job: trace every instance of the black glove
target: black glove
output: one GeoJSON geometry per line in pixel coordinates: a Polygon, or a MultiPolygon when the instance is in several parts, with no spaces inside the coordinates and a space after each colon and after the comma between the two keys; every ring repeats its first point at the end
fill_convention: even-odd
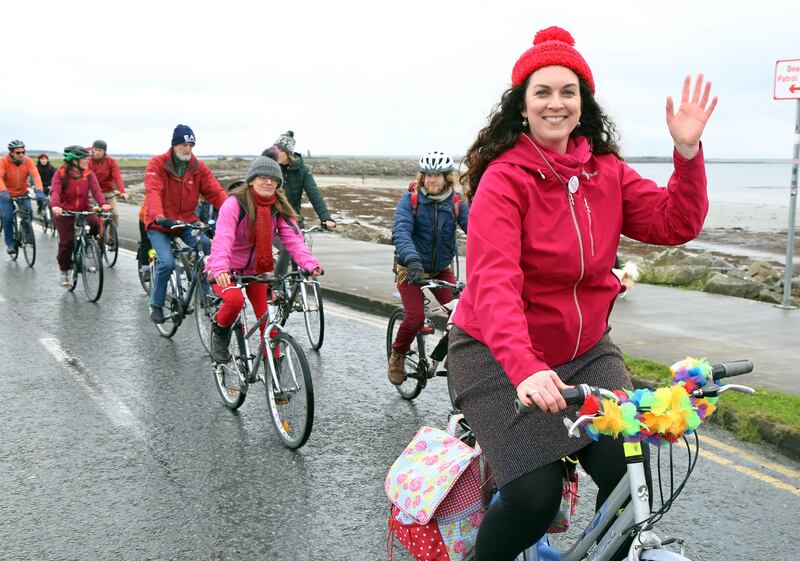
{"type": "Polygon", "coordinates": [[[416,260],[411,260],[407,265],[407,284],[418,284],[423,282],[424,270],[422,265],[420,261],[416,260]]]}
{"type": "Polygon", "coordinates": [[[163,217],[164,218],[159,218],[155,220],[155,223],[160,226],[166,229],[170,229],[171,228],[176,224],[175,220],[169,218],[163,217]]]}

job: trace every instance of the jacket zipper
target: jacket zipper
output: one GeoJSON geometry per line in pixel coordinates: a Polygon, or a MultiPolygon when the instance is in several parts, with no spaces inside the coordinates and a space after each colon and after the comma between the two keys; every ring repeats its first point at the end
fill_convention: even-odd
{"type": "Polygon", "coordinates": [[[439,203],[434,201],[434,211],[433,234],[433,248],[431,268],[431,273],[436,272],[436,263],[438,240],[438,209],[439,203]]]}
{"type": "Polygon", "coordinates": [[[570,210],[578,239],[579,244],[581,270],[579,278],[573,286],[573,297],[578,315],[579,324],[575,347],[573,354],[570,360],[573,360],[577,355],[579,349],[582,332],[582,313],[579,302],[577,292],[578,285],[583,279],[585,271],[584,252],[582,243],[582,239],[575,211],[575,204],[573,195],[565,187],[570,203],[570,210]]]}
{"type": "Polygon", "coordinates": [[[584,194],[583,198],[587,212],[590,238],[591,254],[593,258],[595,255],[595,247],[593,233],[593,227],[591,210],[589,206],[587,197],[584,194]]]}

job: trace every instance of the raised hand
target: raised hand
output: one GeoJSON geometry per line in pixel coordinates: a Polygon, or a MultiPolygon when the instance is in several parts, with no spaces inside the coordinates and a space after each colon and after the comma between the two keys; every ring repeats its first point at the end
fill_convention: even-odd
{"type": "Polygon", "coordinates": [[[705,126],[719,100],[716,96],[709,102],[711,83],[707,82],[703,88],[703,75],[699,74],[696,79],[694,92],[691,92],[691,77],[687,75],[684,81],[680,105],[675,113],[672,97],[668,95],[666,105],[666,118],[668,127],[677,151],[686,158],[692,158],[699,150],[699,142],[705,126]]]}

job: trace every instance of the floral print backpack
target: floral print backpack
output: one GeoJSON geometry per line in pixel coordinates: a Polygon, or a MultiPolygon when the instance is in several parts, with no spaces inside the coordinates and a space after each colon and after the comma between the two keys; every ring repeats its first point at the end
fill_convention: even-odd
{"type": "Polygon", "coordinates": [[[489,470],[482,469],[480,448],[467,445],[455,436],[461,415],[455,415],[450,418],[446,431],[426,426],[422,427],[391,467],[383,485],[390,501],[389,534],[387,545],[388,556],[391,561],[394,536],[419,561],[465,561],[472,558],[477,533],[488,500],[485,491],[489,470]]]}

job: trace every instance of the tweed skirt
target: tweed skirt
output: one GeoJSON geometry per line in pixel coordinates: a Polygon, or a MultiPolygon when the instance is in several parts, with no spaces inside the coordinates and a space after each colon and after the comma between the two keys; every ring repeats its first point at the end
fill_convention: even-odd
{"type": "MultiPolygon", "coordinates": [[[[530,472],[575,452],[589,444],[591,440],[582,434],[580,438],[569,437],[563,420],[566,416],[575,420],[578,407],[572,406],[556,414],[537,410],[524,414],[518,414],[513,407],[516,390],[502,367],[495,359],[487,346],[454,325],[450,335],[448,358],[448,374],[460,399],[462,410],[480,445],[500,487],[530,472]]],[[[620,349],[611,341],[607,330],[601,340],[585,353],[568,363],[552,368],[566,384],[573,385],[583,383],[608,389],[633,388],[620,349]]]]}

